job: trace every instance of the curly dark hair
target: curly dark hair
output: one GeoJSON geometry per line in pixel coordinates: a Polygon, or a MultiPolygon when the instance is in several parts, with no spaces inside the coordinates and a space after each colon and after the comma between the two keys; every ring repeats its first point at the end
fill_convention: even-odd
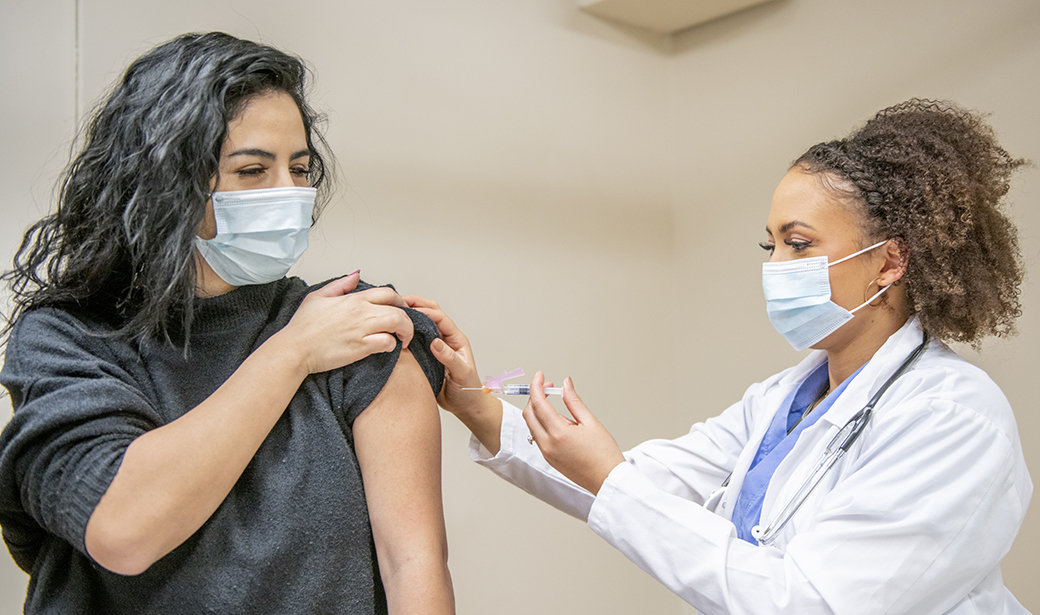
{"type": "Polygon", "coordinates": [[[910,309],[918,313],[924,330],[937,339],[969,343],[976,347],[987,335],[1006,336],[1015,332],[1015,320],[1021,313],[1019,297],[1023,271],[1015,226],[1005,213],[1003,199],[1008,191],[1012,173],[1028,161],[1011,157],[998,143],[994,132],[979,114],[945,101],[913,99],[883,110],[847,138],[814,145],[791,165],[806,172],[836,178],[823,184],[863,212],[864,232],[869,240],[900,239],[907,268],[900,283],[904,286],[910,309]]]}
{"type": "Polygon", "coordinates": [[[318,189],[318,210],[328,201],[333,160],[318,126],[324,120],[305,101],[308,69],[302,60],[271,47],[217,32],[183,35],[158,46],[133,62],[104,102],[97,107],[80,136],[82,147],[62,175],[56,211],[37,222],[26,232],[11,269],[0,276],[12,288],[14,308],[2,332],[5,339],[19,314],[49,305],[69,309],[110,324],[115,335],[133,338],[187,339],[191,329],[196,288],[195,237],[204,215],[229,124],[254,96],[273,91],[288,93],[300,109],[310,151],[310,184],[318,189]]]}

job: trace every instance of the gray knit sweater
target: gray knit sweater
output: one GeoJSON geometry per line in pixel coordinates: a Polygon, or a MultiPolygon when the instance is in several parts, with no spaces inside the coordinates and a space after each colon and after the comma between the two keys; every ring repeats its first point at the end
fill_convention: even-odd
{"type": "MultiPolygon", "coordinates": [[[[263,285],[243,287],[218,297],[199,300],[187,359],[182,348],[156,343],[132,344],[115,337],[95,335],[105,326],[54,308],[39,309],[22,315],[9,338],[0,380],[10,393],[15,415],[0,437],[0,523],[5,541],[17,564],[30,574],[26,613],[179,613],[386,613],[386,607],[351,429],[354,419],[370,404],[390,376],[401,350],[375,355],[344,368],[308,376],[226,499],[198,532],[139,576],[122,576],[103,569],[85,554],[85,524],[116,473],[126,447],[142,433],[175,420],[211,395],[263,341],[285,326],[310,288],[298,279],[290,278],[263,285]]],[[[426,316],[409,309],[417,334],[409,346],[437,393],[444,373],[427,348],[438,330],[426,316]]]]}

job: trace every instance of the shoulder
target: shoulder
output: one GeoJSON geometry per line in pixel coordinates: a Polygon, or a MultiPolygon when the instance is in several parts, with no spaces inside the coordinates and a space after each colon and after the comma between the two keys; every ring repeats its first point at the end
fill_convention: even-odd
{"type": "Polygon", "coordinates": [[[93,337],[111,332],[112,329],[89,318],[78,315],[75,312],[55,307],[42,307],[22,313],[12,328],[11,341],[19,341],[32,338],[38,335],[53,335],[71,337],[93,337]]]}
{"type": "Polygon", "coordinates": [[[898,456],[920,460],[916,467],[937,463],[941,468],[958,467],[963,481],[966,468],[985,470],[983,482],[999,481],[1001,476],[1008,478],[1020,501],[1027,501],[1031,485],[1014,414],[1006,397],[985,371],[969,363],[943,344],[934,342],[915,367],[897,381],[879,402],[864,437],[863,458],[869,459],[888,450],[899,451],[898,456]]]}
{"type": "MultiPolygon", "coordinates": [[[[402,346],[399,341],[397,347],[391,352],[371,355],[335,372],[334,381],[343,381],[342,398],[334,390],[334,405],[343,407],[346,411],[346,418],[350,424],[378,395],[386,385],[401,356],[402,346]]],[[[439,331],[431,319],[417,310],[405,307],[400,309],[404,310],[414,325],[414,336],[407,348],[421,369],[427,384],[434,395],[439,394],[444,378],[444,368],[433,355],[429,347],[433,339],[440,337],[439,331]]],[[[308,293],[321,288],[337,277],[303,289],[299,301],[308,293]]],[[[361,281],[352,293],[361,292],[378,286],[361,281]]],[[[396,290],[391,284],[381,286],[396,290]]]]}
{"type": "MultiPolygon", "coordinates": [[[[942,342],[932,341],[918,363],[892,387],[890,407],[901,406],[905,409],[916,408],[923,412],[935,411],[939,407],[957,408],[958,413],[968,414],[1002,432],[1010,439],[1017,439],[1017,428],[1011,406],[1001,389],[984,370],[962,358],[942,342]]],[[[879,415],[883,413],[883,404],[878,404],[879,415]]]]}
{"type": "MultiPolygon", "coordinates": [[[[72,361],[88,356],[98,359],[107,358],[114,359],[120,352],[119,348],[128,345],[114,335],[114,331],[108,326],[59,308],[47,307],[33,310],[22,314],[13,326],[5,347],[4,371],[9,373],[23,365],[31,369],[42,363],[72,361]]],[[[129,348],[123,348],[126,353],[129,348]]]]}
{"type": "MultiPolygon", "coordinates": [[[[439,393],[444,376],[443,367],[433,356],[429,348],[430,343],[436,338],[440,338],[440,333],[433,321],[426,315],[409,307],[402,308],[413,322],[415,337],[410,345],[409,349],[424,372],[435,394],[439,393]]],[[[360,280],[352,293],[360,292],[374,288],[382,287],[396,290],[393,284],[376,285],[360,280]]],[[[320,283],[306,288],[302,296],[319,289],[338,278],[331,278],[320,283]]]]}

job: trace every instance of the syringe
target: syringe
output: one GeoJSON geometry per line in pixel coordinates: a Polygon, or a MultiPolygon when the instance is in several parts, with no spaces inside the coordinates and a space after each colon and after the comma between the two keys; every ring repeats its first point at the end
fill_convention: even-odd
{"type": "MultiPolygon", "coordinates": [[[[493,392],[504,395],[530,395],[530,384],[509,384],[503,383],[501,387],[492,389],[487,387],[473,388],[464,388],[461,390],[481,390],[488,394],[493,392]]],[[[544,390],[545,395],[563,395],[563,387],[545,387],[544,390]]]]}

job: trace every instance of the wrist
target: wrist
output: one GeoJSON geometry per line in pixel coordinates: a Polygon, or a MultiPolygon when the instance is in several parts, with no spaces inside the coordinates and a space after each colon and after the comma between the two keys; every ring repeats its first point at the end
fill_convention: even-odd
{"type": "Polygon", "coordinates": [[[312,372],[307,360],[307,354],[301,343],[283,329],[266,340],[256,351],[268,355],[269,360],[278,363],[279,369],[284,369],[302,382],[312,372]]]}
{"type": "Polygon", "coordinates": [[[478,419],[483,416],[495,415],[501,413],[501,400],[496,396],[486,393],[478,391],[466,392],[465,398],[457,401],[451,404],[452,408],[445,408],[461,419],[469,418],[478,419]]]}
{"type": "Polygon", "coordinates": [[[499,452],[503,415],[503,408],[502,401],[495,396],[477,392],[478,398],[474,399],[463,408],[456,405],[454,409],[449,409],[472,433],[493,456],[499,452]]]}

